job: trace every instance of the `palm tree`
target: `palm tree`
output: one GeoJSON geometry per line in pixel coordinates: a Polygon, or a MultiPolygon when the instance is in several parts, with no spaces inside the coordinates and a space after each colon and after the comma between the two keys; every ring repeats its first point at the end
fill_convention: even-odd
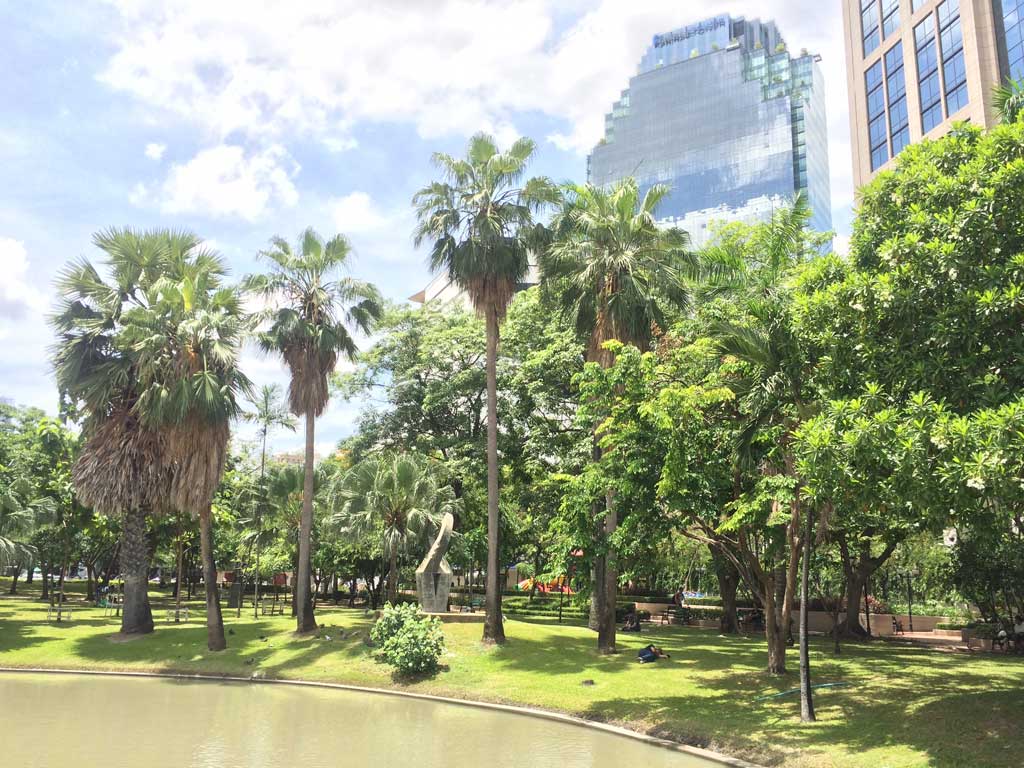
{"type": "Polygon", "coordinates": [[[79,502],[96,510],[120,519],[122,526],[120,561],[124,577],[124,597],[121,632],[127,634],[152,632],[154,627],[148,595],[149,546],[146,533],[148,515],[161,511],[169,492],[170,471],[165,434],[143,425],[136,410],[139,395],[137,356],[123,340],[125,313],[149,310],[148,287],[161,277],[164,239],[128,229],[113,229],[94,235],[93,242],[103,253],[103,263],[110,276],[106,281],[87,259],[72,263],[63,270],[56,281],[62,302],[51,322],[59,338],[52,353],[56,377],[62,398],[76,405],[82,417],[83,446],[71,473],[79,502]]]}
{"type": "Polygon", "coordinates": [[[140,393],[134,409],[145,426],[164,433],[171,466],[170,502],[175,509],[200,517],[200,543],[207,607],[208,648],[213,652],[226,648],[217,584],[217,572],[213,554],[212,498],[222,479],[230,435],[230,422],[240,414],[238,398],[252,387],[238,366],[241,346],[249,326],[239,289],[225,285],[226,268],[220,257],[204,246],[201,239],[188,232],[162,232],[154,234],[163,244],[163,274],[148,291],[149,307],[126,312],[124,337],[137,356],[140,393]]]}
{"type": "Polygon", "coordinates": [[[277,385],[264,385],[256,397],[250,401],[256,410],[244,414],[244,420],[257,424],[261,445],[259,492],[255,517],[256,535],[252,542],[255,547],[255,581],[254,618],[258,618],[260,571],[260,536],[262,520],[262,508],[266,495],[265,485],[267,440],[271,430],[278,427],[294,431],[296,427],[295,421],[287,409],[281,402],[281,387],[277,385]]]}
{"type": "MultiPolygon", "coordinates": [[[[552,242],[539,256],[542,284],[555,296],[562,309],[573,316],[578,333],[587,338],[586,360],[608,368],[614,357],[604,344],[613,339],[642,348],[650,343],[653,328],[666,327],[666,310],[687,306],[688,298],[685,279],[697,274],[697,259],[688,251],[689,236],[680,229],[659,227],[654,216],[658,206],[670,189],[657,184],[641,196],[636,180],[626,179],[610,187],[567,185],[563,205],[552,223],[552,242]]],[[[603,653],[615,652],[615,602],[617,575],[614,552],[595,556],[592,607],[592,618],[598,632],[598,648],[603,653]]],[[[617,526],[617,511],[613,492],[606,493],[603,527],[594,536],[607,545],[617,526]]],[[[595,462],[601,455],[595,436],[593,452],[595,462]]]]}
{"type": "Polygon", "coordinates": [[[332,493],[336,510],[332,520],[340,529],[357,537],[364,537],[379,531],[383,538],[383,550],[388,560],[389,573],[387,600],[397,605],[398,593],[399,556],[409,550],[414,543],[424,543],[427,537],[439,524],[445,513],[457,511],[458,503],[450,486],[441,486],[434,475],[422,460],[410,454],[399,454],[392,456],[372,457],[361,462],[336,479],[332,493]]]}
{"type": "Polygon", "coordinates": [[[39,522],[51,516],[55,510],[55,503],[48,497],[33,498],[32,485],[25,477],[17,477],[0,491],[0,567],[7,567],[12,565],[32,567],[35,551],[29,541],[30,535],[39,522]]]}
{"type": "Polygon", "coordinates": [[[500,525],[497,444],[497,401],[496,366],[500,326],[516,289],[528,272],[527,240],[532,234],[534,212],[558,199],[558,190],[547,178],[537,177],[524,180],[525,168],[535,151],[535,142],[521,137],[505,152],[499,151],[492,136],[477,134],[470,139],[465,160],[436,152],[432,159],[444,177],[418,191],[413,199],[419,223],[415,232],[415,245],[430,242],[429,262],[432,272],[444,271],[455,285],[465,291],[477,312],[485,318],[486,338],[487,422],[488,556],[484,640],[503,644],[505,638],[502,620],[499,550],[500,525]]]}
{"type": "Polygon", "coordinates": [[[1017,121],[1021,115],[1024,115],[1024,81],[1016,80],[1009,80],[994,89],[992,98],[994,110],[1002,123],[1012,123],[1017,121]]]}
{"type": "Polygon", "coordinates": [[[270,249],[261,255],[271,262],[271,274],[250,278],[249,286],[277,303],[270,328],[259,336],[262,349],[281,354],[290,370],[289,405],[295,416],[305,416],[305,477],[296,587],[298,632],[315,630],[310,579],[313,514],[315,419],[323,413],[329,401],[328,379],[340,355],[354,361],[358,351],[353,333],[369,334],[383,313],[381,297],[374,285],[336,274],[348,267],[351,259],[351,247],[345,236],[337,235],[327,242],[311,228],[305,231],[294,249],[283,238],[273,238],[270,249]]]}
{"type": "Polygon", "coordinates": [[[809,575],[814,516],[801,502],[800,485],[791,446],[796,429],[811,415],[808,375],[809,361],[796,334],[790,314],[791,300],[787,297],[788,281],[794,267],[812,256],[821,238],[809,235],[806,229],[811,213],[805,197],[798,194],[792,206],[776,211],[771,220],[755,229],[752,241],[718,248],[705,254],[706,258],[723,266],[721,283],[711,289],[734,294],[746,318],[738,322],[720,321],[710,327],[721,353],[745,363],[745,373],[732,384],[745,415],[739,431],[738,460],[749,464],[754,441],[764,429],[776,429],[780,433],[778,466],[763,466],[761,472],[783,474],[793,478],[795,489],[784,534],[789,562],[769,573],[751,563],[746,572],[761,575],[753,580],[765,607],[766,631],[769,648],[769,673],[785,674],[785,650],[795,586],[796,561],[802,555],[800,570],[800,638],[801,720],[815,720],[811,690],[807,626],[809,575]],[[781,606],[775,598],[779,591],[783,594],[781,606]]]}

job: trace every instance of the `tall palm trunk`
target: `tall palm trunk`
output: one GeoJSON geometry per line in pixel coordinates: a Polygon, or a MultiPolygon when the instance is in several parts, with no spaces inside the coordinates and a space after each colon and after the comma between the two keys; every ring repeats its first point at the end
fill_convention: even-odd
{"type": "Polygon", "coordinates": [[[803,559],[801,569],[801,599],[799,625],[799,634],[801,722],[811,722],[816,720],[813,703],[809,657],[808,634],[809,571],[811,551],[811,539],[813,531],[813,517],[809,508],[806,512],[806,518],[803,548],[803,559]]]}
{"type": "Polygon", "coordinates": [[[305,632],[314,630],[318,627],[314,618],[310,583],[314,480],[314,457],[315,417],[312,411],[307,411],[305,429],[305,469],[302,511],[300,521],[299,552],[296,577],[296,600],[297,632],[305,632]]]}
{"type": "Polygon", "coordinates": [[[217,581],[217,573],[213,553],[212,518],[212,510],[208,504],[200,513],[200,532],[201,554],[206,597],[207,617],[208,647],[212,652],[226,649],[226,644],[217,581]]]}
{"type": "Polygon", "coordinates": [[[262,438],[259,491],[259,495],[257,500],[256,519],[255,560],[254,595],[254,619],[258,619],[259,613],[260,591],[260,541],[262,534],[262,510],[265,493],[265,477],[267,432],[265,427],[262,438]]]}
{"type": "Polygon", "coordinates": [[[144,634],[153,632],[154,626],[152,613],[148,598],[149,549],[146,537],[146,510],[139,508],[126,510],[123,523],[121,554],[121,563],[124,574],[124,588],[121,632],[125,634],[144,634]]]}
{"type": "Polygon", "coordinates": [[[392,548],[389,554],[388,590],[387,595],[388,602],[393,605],[397,605],[399,592],[398,585],[398,576],[399,572],[398,565],[398,554],[396,549],[392,548]]]}
{"type": "Polygon", "coordinates": [[[178,537],[176,559],[175,609],[175,623],[180,623],[182,600],[182,584],[184,573],[184,562],[183,531],[179,515],[178,528],[178,537]]]}
{"type": "MultiPolygon", "coordinates": [[[[608,489],[605,495],[605,516],[597,531],[603,546],[601,553],[595,558],[594,573],[594,593],[592,601],[591,622],[595,621],[598,634],[598,651],[603,654],[616,653],[616,635],[617,567],[611,540],[618,524],[615,491],[608,489]]],[[[606,369],[614,363],[614,357],[603,345],[609,340],[623,335],[618,334],[608,313],[608,302],[615,289],[614,283],[606,278],[599,302],[598,313],[587,352],[587,360],[596,362],[606,369]]],[[[594,434],[593,460],[597,463],[601,458],[601,449],[598,444],[597,427],[595,423],[594,434]]]]}
{"type": "Polygon", "coordinates": [[[496,362],[499,339],[498,317],[495,308],[489,307],[486,316],[486,376],[487,398],[487,476],[488,512],[488,562],[486,578],[484,640],[497,643],[505,643],[505,638],[502,617],[502,591],[500,582],[499,545],[500,526],[497,443],[497,397],[496,362]]]}
{"type": "Polygon", "coordinates": [[[616,653],[616,600],[618,574],[615,553],[611,544],[612,538],[617,528],[617,510],[615,492],[610,490],[606,494],[606,511],[603,529],[603,534],[607,547],[603,565],[603,603],[598,632],[598,647],[600,654],[616,653]]]}

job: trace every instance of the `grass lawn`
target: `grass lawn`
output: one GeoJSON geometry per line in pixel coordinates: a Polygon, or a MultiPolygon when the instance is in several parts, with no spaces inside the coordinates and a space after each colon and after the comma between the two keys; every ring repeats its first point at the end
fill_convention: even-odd
{"type": "Polygon", "coordinates": [[[584,627],[509,620],[506,647],[483,647],[480,624],[445,624],[447,651],[442,672],[430,679],[407,683],[392,677],[390,668],[373,660],[366,642],[370,621],[361,610],[319,609],[320,636],[295,637],[290,616],[253,619],[250,608],[237,620],[233,610],[225,612],[229,649],[218,654],[207,651],[199,601],[192,602],[193,618],[188,624],[174,625],[164,621],[168,598],[152,593],[158,624],[156,633],[127,642],[111,642],[119,623],[95,608],[76,609],[71,622],[47,624],[45,605],[29,597],[9,598],[0,580],[0,666],[164,671],[247,676],[259,672],[268,677],[340,682],[542,707],[618,724],[718,750],[767,765],[893,768],[908,766],[1020,766],[1024,749],[1024,658],[998,655],[948,653],[879,642],[844,646],[842,656],[832,656],[830,644],[816,639],[811,647],[814,682],[851,682],[849,687],[821,690],[816,697],[818,723],[800,724],[798,696],[756,702],[755,697],[796,687],[797,653],[790,653],[791,674],[780,680],[765,674],[766,649],[763,638],[720,636],[709,630],[657,627],[639,636],[620,636],[622,653],[611,658],[597,655],[594,635],[584,627]],[[663,646],[673,658],[650,665],[636,664],[635,651],[650,641],[663,646]]]}

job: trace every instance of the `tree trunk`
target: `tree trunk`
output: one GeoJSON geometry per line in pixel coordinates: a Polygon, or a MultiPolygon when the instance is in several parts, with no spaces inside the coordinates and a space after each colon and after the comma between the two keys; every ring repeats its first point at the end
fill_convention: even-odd
{"type": "MultiPolygon", "coordinates": [[[[8,595],[17,595],[17,586],[22,567],[20,564],[16,564],[15,569],[10,587],[8,591],[8,595]]],[[[27,567],[31,570],[31,564],[27,567]]]]}
{"type": "Polygon", "coordinates": [[[389,554],[389,566],[387,596],[388,602],[392,605],[398,605],[398,571],[399,573],[398,565],[397,550],[392,550],[389,554]]]}
{"type": "Polygon", "coordinates": [[[25,583],[30,586],[34,581],[34,563],[30,562],[26,567],[26,574],[25,583]]]}
{"type": "Polygon", "coordinates": [[[120,558],[124,576],[124,587],[121,632],[125,634],[142,634],[154,632],[154,624],[148,596],[148,573],[150,556],[146,533],[146,509],[131,509],[124,516],[120,558]]]}
{"type": "Polygon", "coordinates": [[[785,629],[779,625],[774,592],[766,589],[764,604],[765,630],[769,656],[768,667],[768,673],[775,675],[786,675],[785,655],[787,646],[785,629]]]}
{"type": "Polygon", "coordinates": [[[184,569],[183,536],[179,517],[177,552],[177,572],[175,588],[175,624],[180,622],[182,598],[182,593],[181,588],[184,569]]]}
{"type": "Polygon", "coordinates": [[[87,575],[86,600],[90,601],[94,599],[95,595],[94,572],[94,568],[92,563],[86,563],[87,575]]]}
{"type": "Polygon", "coordinates": [[[217,572],[213,554],[212,511],[208,505],[200,515],[200,541],[204,583],[206,596],[208,645],[208,649],[212,651],[219,651],[226,649],[226,642],[221,611],[217,581],[217,572]]]}
{"type": "Polygon", "coordinates": [[[64,585],[66,572],[68,567],[67,564],[62,564],[60,569],[57,590],[58,609],[57,614],[57,620],[58,622],[62,621],[63,605],[65,599],[64,592],[64,585]]]}
{"type": "Polygon", "coordinates": [[[44,560],[40,562],[40,567],[42,579],[42,586],[41,599],[45,601],[49,599],[49,588],[50,584],[49,573],[50,564],[44,560]]]}
{"type": "Polygon", "coordinates": [[[735,566],[721,550],[720,546],[713,545],[709,546],[719,586],[719,591],[722,601],[722,611],[720,619],[720,632],[728,634],[737,634],[739,629],[736,598],[739,581],[739,573],[735,566]]]}
{"type": "Polygon", "coordinates": [[[494,307],[488,307],[486,314],[486,376],[487,398],[487,467],[488,549],[483,640],[500,644],[505,642],[502,612],[502,586],[499,582],[501,570],[499,544],[500,532],[497,439],[497,397],[496,362],[499,339],[498,313],[494,307]]]}
{"type": "Polygon", "coordinates": [[[811,685],[811,676],[809,658],[808,631],[809,575],[813,526],[813,516],[809,508],[805,512],[806,519],[803,546],[803,557],[801,571],[801,596],[799,629],[800,655],[801,722],[812,722],[816,720],[814,710],[811,685]]]}
{"type": "Polygon", "coordinates": [[[314,457],[315,415],[309,411],[306,415],[305,434],[305,472],[302,511],[300,522],[299,553],[296,575],[296,598],[297,632],[310,632],[317,628],[313,611],[311,589],[311,557],[314,483],[314,457]]]}
{"type": "Polygon", "coordinates": [[[598,632],[598,651],[603,654],[611,654],[616,652],[616,617],[617,567],[611,541],[617,527],[617,507],[614,491],[609,491],[606,495],[606,512],[603,533],[607,548],[604,560],[603,611],[598,632]]]}

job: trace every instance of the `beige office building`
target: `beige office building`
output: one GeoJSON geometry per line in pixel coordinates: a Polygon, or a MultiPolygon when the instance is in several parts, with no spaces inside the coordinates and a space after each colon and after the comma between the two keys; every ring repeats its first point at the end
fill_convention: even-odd
{"type": "Polygon", "coordinates": [[[904,147],[923,138],[935,138],[946,132],[955,121],[965,121],[987,127],[995,120],[991,104],[993,87],[1008,76],[1020,77],[1024,62],[1019,13],[1024,15],[1024,0],[843,0],[854,180],[858,187],[889,166],[904,147]]]}

